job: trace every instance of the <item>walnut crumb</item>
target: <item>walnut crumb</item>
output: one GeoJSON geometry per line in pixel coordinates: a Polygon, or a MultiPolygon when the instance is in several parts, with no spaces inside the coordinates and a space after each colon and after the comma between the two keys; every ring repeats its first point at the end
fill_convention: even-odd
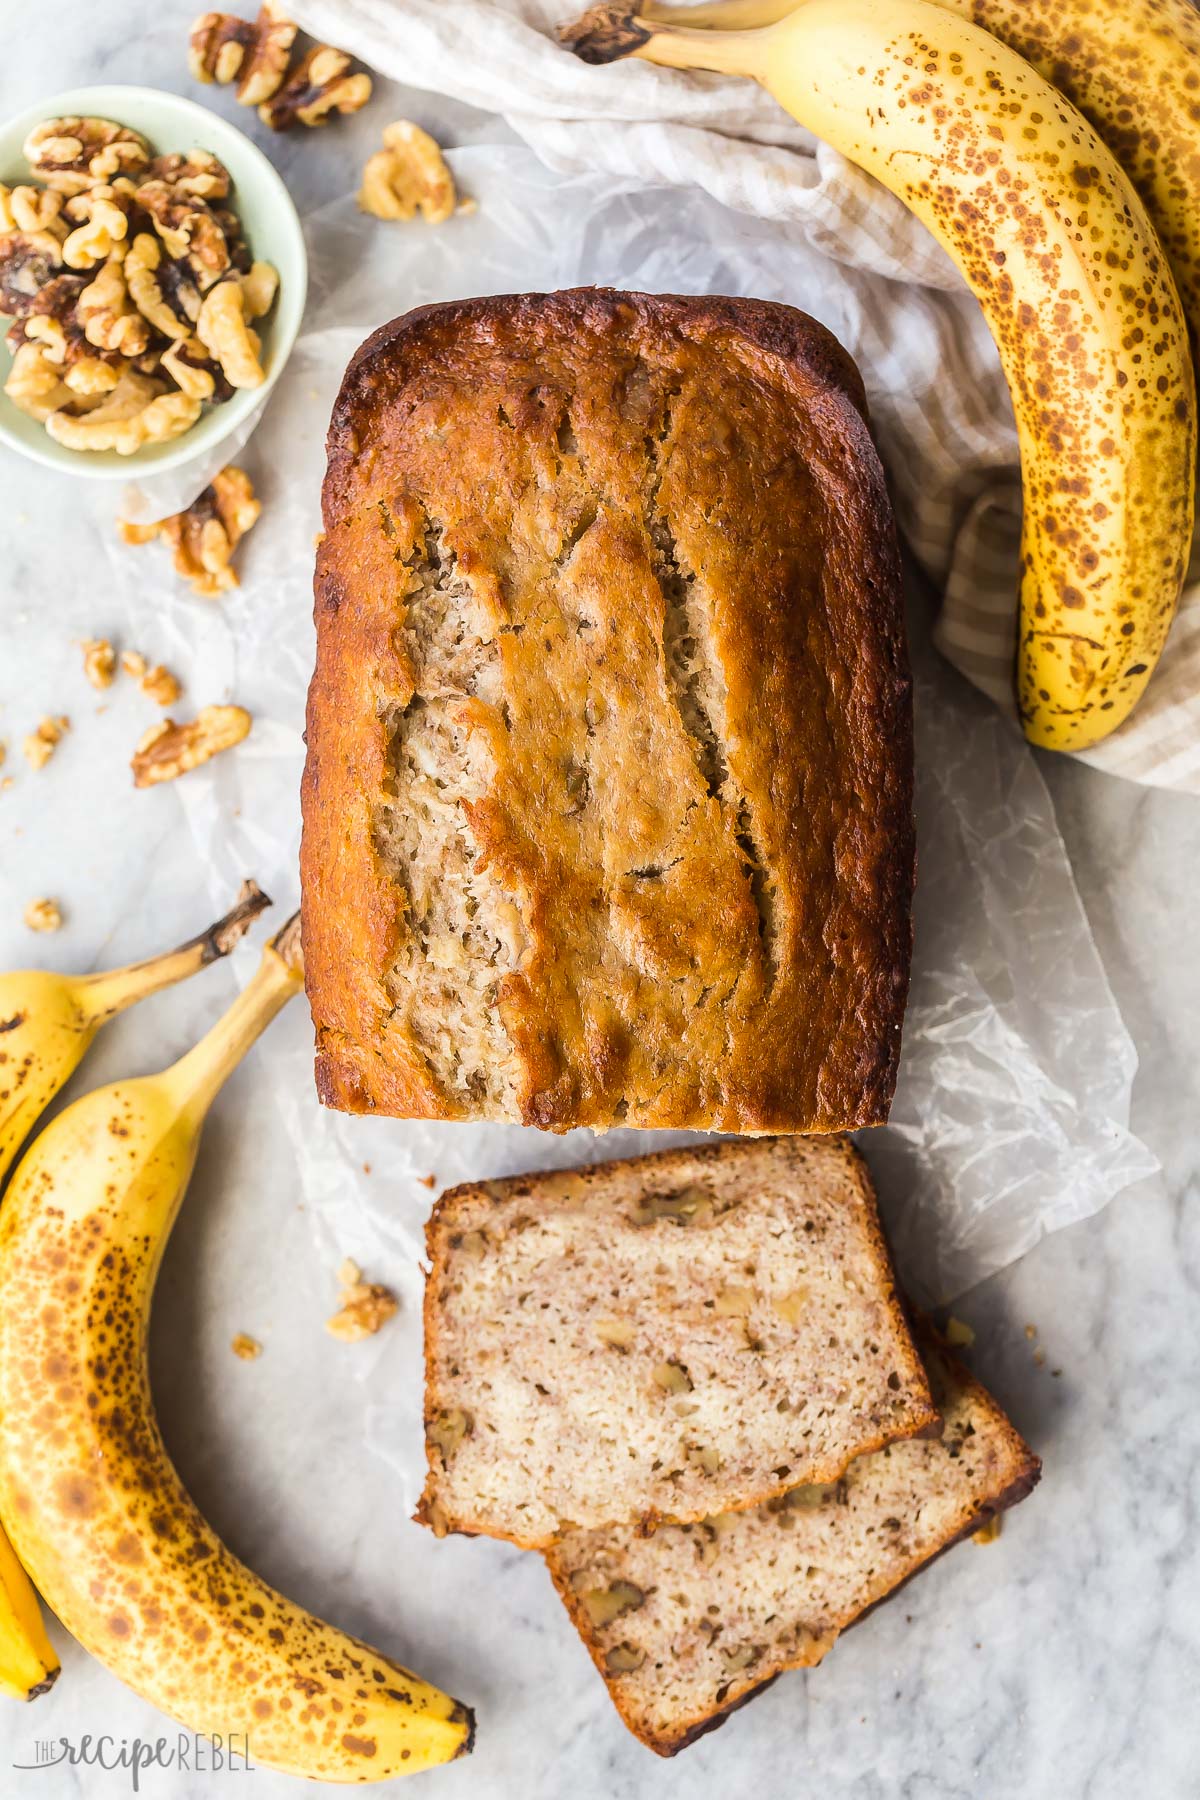
{"type": "Polygon", "coordinates": [[[56,747],[70,726],[69,718],[65,716],[45,716],[34,731],[24,738],[22,747],[24,756],[32,769],[41,769],[49,761],[56,747]]]}
{"type": "Polygon", "coordinates": [[[968,1324],[952,1315],[947,1321],[944,1333],[945,1342],[952,1348],[968,1348],[975,1343],[975,1332],[968,1324]]]}
{"type": "Polygon", "coordinates": [[[375,1334],[398,1311],[398,1300],[385,1285],[365,1281],[361,1269],[353,1259],[346,1258],[338,1270],[340,1309],[326,1321],[326,1330],[342,1342],[353,1342],[375,1334]]]}
{"type": "Polygon", "coordinates": [[[0,740],[0,767],[5,762],[7,755],[7,744],[4,740],[0,740]]]}
{"type": "Polygon", "coordinates": [[[263,1346],[258,1340],[244,1332],[238,1332],[231,1341],[231,1349],[236,1356],[243,1360],[254,1360],[262,1354],[263,1346]]]}
{"type": "Polygon", "coordinates": [[[142,692],[160,706],[165,707],[174,703],[181,695],[181,685],[177,678],[162,664],[156,664],[147,669],[140,682],[142,692]]]}
{"type": "Polygon", "coordinates": [[[82,643],[84,673],[90,684],[99,691],[112,685],[116,670],[116,654],[111,643],[105,639],[89,639],[82,643]]]}
{"type": "Polygon", "coordinates": [[[121,653],[120,661],[122,670],[127,674],[139,680],[146,675],[148,665],[145,658],[138,651],[126,650],[121,653]]]}
{"type": "Polygon", "coordinates": [[[1038,1336],[1036,1324],[1027,1323],[1024,1328],[1025,1336],[1029,1341],[1033,1341],[1038,1336]]]}
{"type": "Polygon", "coordinates": [[[1033,1359],[1034,1365],[1039,1368],[1044,1366],[1046,1361],[1046,1351],[1040,1347],[1034,1351],[1033,1359]]]}
{"type": "Polygon", "coordinates": [[[51,933],[59,930],[63,922],[60,908],[54,900],[47,898],[30,901],[24,909],[24,922],[29,930],[39,933],[51,933]]]}

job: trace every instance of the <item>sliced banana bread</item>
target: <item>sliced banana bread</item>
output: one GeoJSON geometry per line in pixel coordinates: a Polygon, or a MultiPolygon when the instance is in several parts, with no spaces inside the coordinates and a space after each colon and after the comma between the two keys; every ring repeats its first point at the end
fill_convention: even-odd
{"type": "Polygon", "coordinates": [[[417,1516],[435,1529],[491,1534],[531,1548],[548,1545],[563,1525],[598,1526],[619,1518],[646,1527],[664,1517],[692,1519],[757,1503],[798,1483],[834,1480],[855,1456],[938,1425],[927,1380],[900,1305],[866,1167],[848,1141],[835,1138],[730,1142],[599,1165],[460,1187],[441,1197],[428,1226],[429,1276],[425,1302],[428,1481],[417,1516]]]}
{"type": "Polygon", "coordinates": [[[761,1507],[686,1525],[664,1525],[650,1538],[626,1528],[571,1532],[545,1553],[551,1575],[628,1728],[653,1749],[669,1756],[715,1725],[786,1669],[817,1664],[842,1632],[936,1555],[1030,1492],[1040,1476],[1040,1463],[981,1385],[930,1339],[921,1343],[945,1430],[939,1441],[897,1443],[857,1461],[833,1484],[794,1488],[761,1507]]]}

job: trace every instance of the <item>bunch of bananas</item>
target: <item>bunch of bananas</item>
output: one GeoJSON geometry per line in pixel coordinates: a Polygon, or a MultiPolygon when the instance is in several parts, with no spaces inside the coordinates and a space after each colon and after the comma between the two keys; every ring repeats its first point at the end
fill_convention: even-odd
{"type": "Polygon", "coordinates": [[[1155,668],[1177,605],[1193,533],[1197,401],[1186,327],[1200,345],[1200,11],[1193,0],[716,0],[683,9],[649,0],[643,8],[601,4],[562,34],[586,61],[607,62],[631,54],[665,66],[747,75],[757,80],[800,122],[900,197],[947,249],[980,302],[1002,357],[1017,419],[1024,492],[1016,699],[1027,737],[1047,748],[1081,749],[1100,741],[1130,714],[1155,668]]]}
{"type": "MultiPolygon", "coordinates": [[[[72,1103],[41,1132],[14,1171],[0,1210],[0,1517],[10,1537],[0,1534],[0,1690],[29,1699],[51,1686],[60,1667],[41,1620],[35,1586],[75,1637],[130,1686],[195,1731],[246,1738],[253,1762],[329,1781],[378,1781],[441,1763],[470,1750],[474,1723],[468,1709],[384,1656],[285,1600],[236,1560],[196,1509],[167,1455],[154,1414],[147,1372],[147,1325],[158,1267],[194,1164],[202,1123],[217,1091],[273,1016],[303,985],[297,917],[266,946],[257,976],[202,1041],[164,1073],[104,1087],[72,1103]]],[[[249,883],[231,914],[178,951],[129,968],[79,979],[32,971],[0,976],[0,1178],[40,1112],[77,1067],[98,1028],[121,1009],[227,953],[268,900],[249,883]]]]}

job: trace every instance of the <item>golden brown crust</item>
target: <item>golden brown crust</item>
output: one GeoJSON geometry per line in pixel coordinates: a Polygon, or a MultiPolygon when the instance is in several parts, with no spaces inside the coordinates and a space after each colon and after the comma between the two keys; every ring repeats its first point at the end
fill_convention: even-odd
{"type": "Polygon", "coordinates": [[[894,526],[856,369],[833,338],[805,315],[763,302],[577,291],[462,302],[422,309],[378,330],[351,360],[332,419],[315,590],[319,654],[309,698],[302,862],[306,956],[321,1098],[344,1109],[417,1117],[502,1116],[555,1130],[620,1123],[746,1132],[843,1129],[884,1121],[893,1090],[908,975],[913,860],[910,699],[894,526]],[[482,869],[517,905],[528,950],[497,982],[495,1003],[516,1072],[513,1092],[485,1105],[439,1076],[397,997],[392,972],[414,938],[395,870],[377,851],[373,819],[390,774],[387,708],[411,703],[417,676],[402,639],[406,575],[435,518],[440,540],[488,616],[507,715],[471,695],[470,727],[486,739],[496,775],[484,799],[464,808],[482,869]],[[715,748],[688,730],[662,647],[679,597],[703,596],[722,715],[715,748]],[[594,755],[591,811],[579,819],[564,771],[594,755]],[[597,751],[584,734],[585,703],[598,696],[615,724],[597,751]],[[573,640],[564,595],[589,603],[587,652],[573,640]]]}
{"type": "Polygon", "coordinates": [[[921,1571],[996,1516],[1026,1498],[1041,1479],[1041,1463],[981,1383],[950,1353],[929,1320],[917,1315],[916,1324],[923,1355],[928,1366],[941,1365],[941,1378],[965,1397],[975,1412],[984,1414],[1000,1448],[998,1462],[1005,1471],[1004,1485],[983,1489],[962,1507],[952,1529],[914,1560],[903,1576],[867,1605],[831,1621],[831,1629],[824,1635],[804,1640],[794,1656],[776,1658],[762,1676],[723,1705],[676,1721],[670,1731],[656,1732],[628,1702],[619,1681],[612,1680],[604,1662],[605,1648],[570,1581],[570,1572],[553,1547],[543,1552],[554,1586],[597,1669],[609,1689],[611,1700],[627,1728],[658,1755],[669,1758],[726,1722],[730,1715],[766,1691],[780,1675],[792,1669],[817,1666],[841,1635],[891,1598],[921,1571]]]}
{"type": "MultiPolygon", "coordinates": [[[[894,1347],[900,1389],[910,1398],[907,1422],[881,1424],[873,1436],[863,1436],[849,1453],[812,1466],[808,1479],[821,1483],[839,1480],[851,1461],[908,1438],[938,1438],[942,1425],[922,1359],[912,1339],[908,1308],[897,1284],[890,1250],[880,1224],[876,1197],[866,1162],[848,1137],[835,1136],[810,1145],[799,1139],[758,1140],[755,1144],[724,1142],[653,1153],[564,1171],[545,1171],[456,1186],[440,1195],[426,1224],[426,1279],[423,1306],[426,1372],[424,1418],[426,1431],[445,1408],[436,1373],[441,1363],[441,1310],[438,1297],[468,1210],[472,1229],[480,1228],[475,1213],[480,1203],[500,1204],[516,1196],[537,1199],[541,1183],[569,1178],[576,1186],[576,1198],[582,1198],[590,1185],[627,1174],[642,1192],[695,1180],[696,1163],[737,1161],[767,1151],[791,1163],[817,1151],[823,1164],[842,1163],[860,1201],[867,1252],[874,1263],[872,1292],[895,1328],[894,1347]]],[[[547,1550],[553,1539],[498,1531],[490,1521],[442,1509],[433,1491],[439,1467],[432,1439],[426,1435],[428,1480],[412,1517],[440,1534],[501,1537],[525,1550],[547,1550]]],[[[787,1491],[796,1481],[782,1474],[765,1480],[752,1493],[722,1499],[724,1511],[747,1511],[787,1491]]],[[[663,1513],[648,1510],[637,1519],[638,1530],[649,1536],[663,1520],[663,1513]]],[[[694,1520],[696,1512],[676,1516],[694,1520]]]]}

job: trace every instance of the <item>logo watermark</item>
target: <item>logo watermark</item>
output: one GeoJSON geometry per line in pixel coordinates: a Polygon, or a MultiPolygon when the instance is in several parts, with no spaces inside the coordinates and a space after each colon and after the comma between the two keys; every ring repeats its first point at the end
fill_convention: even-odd
{"type": "Polygon", "coordinates": [[[132,1793],[140,1793],[142,1777],[147,1771],[179,1769],[199,1773],[227,1774],[254,1773],[247,1734],[200,1736],[179,1731],[173,1738],[162,1736],[154,1740],[85,1734],[76,1741],[63,1736],[35,1741],[33,1761],[13,1761],[12,1768],[23,1771],[39,1771],[65,1766],[128,1772],[132,1793]]]}

